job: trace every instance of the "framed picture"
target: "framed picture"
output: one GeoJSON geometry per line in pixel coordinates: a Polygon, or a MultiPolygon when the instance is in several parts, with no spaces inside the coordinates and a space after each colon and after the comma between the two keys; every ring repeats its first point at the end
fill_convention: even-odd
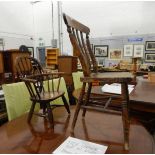
{"type": "Polygon", "coordinates": [[[100,57],[108,57],[108,45],[94,45],[94,52],[95,56],[100,57]]]}
{"type": "Polygon", "coordinates": [[[102,57],[96,57],[96,59],[99,67],[100,66],[104,66],[105,64],[105,59],[102,57]]]}
{"type": "Polygon", "coordinates": [[[148,51],[155,51],[155,41],[146,41],[145,46],[145,50],[148,51]]]}
{"type": "Polygon", "coordinates": [[[144,45],[134,45],[134,56],[132,57],[143,57],[144,47],[144,45]]]}
{"type": "Polygon", "coordinates": [[[155,53],[145,53],[145,62],[155,63],[155,53]]]}
{"type": "Polygon", "coordinates": [[[111,59],[118,60],[122,58],[122,50],[120,49],[111,49],[109,53],[109,59],[111,59]]]}
{"type": "Polygon", "coordinates": [[[124,57],[129,57],[133,56],[133,45],[124,45],[124,57]]]}
{"type": "Polygon", "coordinates": [[[31,57],[34,57],[34,47],[27,47],[29,52],[31,53],[31,57]]]}

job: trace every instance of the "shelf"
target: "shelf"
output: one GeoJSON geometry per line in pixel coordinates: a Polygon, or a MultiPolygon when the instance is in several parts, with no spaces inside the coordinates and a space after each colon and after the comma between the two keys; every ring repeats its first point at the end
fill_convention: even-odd
{"type": "Polygon", "coordinates": [[[52,49],[46,49],[46,65],[57,65],[58,64],[57,60],[59,55],[59,49],[58,48],[54,48],[52,49]]]}

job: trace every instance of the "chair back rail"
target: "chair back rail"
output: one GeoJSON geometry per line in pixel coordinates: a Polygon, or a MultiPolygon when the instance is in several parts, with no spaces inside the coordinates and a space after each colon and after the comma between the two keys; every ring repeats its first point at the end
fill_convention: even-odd
{"type": "Polygon", "coordinates": [[[17,73],[18,78],[22,78],[26,76],[26,75],[30,75],[35,74],[43,73],[43,70],[40,63],[39,64],[38,60],[32,57],[28,56],[20,56],[16,58],[16,62],[14,63],[17,65],[15,65],[17,73]]]}
{"type": "Polygon", "coordinates": [[[94,55],[90,45],[89,37],[90,29],[86,26],[79,22],[73,19],[67,15],[65,14],[63,14],[63,16],[65,23],[67,26],[67,30],[69,34],[70,40],[72,44],[74,52],[75,55],[78,56],[79,59],[82,66],[83,70],[85,76],[89,76],[90,75],[92,71],[91,72],[91,67],[93,68],[93,72],[97,72],[97,63],[94,55]]]}

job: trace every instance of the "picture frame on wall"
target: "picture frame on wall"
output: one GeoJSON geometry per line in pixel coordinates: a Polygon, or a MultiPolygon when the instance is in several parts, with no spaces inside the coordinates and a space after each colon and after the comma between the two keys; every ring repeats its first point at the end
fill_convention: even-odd
{"type": "Polygon", "coordinates": [[[96,57],[96,59],[99,67],[100,66],[104,66],[105,64],[105,58],[103,57],[96,57]]]}
{"type": "Polygon", "coordinates": [[[133,45],[124,45],[124,57],[132,57],[133,55],[133,45]]]}
{"type": "Polygon", "coordinates": [[[109,59],[114,60],[118,60],[122,59],[122,50],[120,49],[111,49],[109,52],[109,59]]]}
{"type": "Polygon", "coordinates": [[[29,52],[31,53],[31,57],[34,57],[34,47],[27,47],[29,52]]]}
{"type": "Polygon", "coordinates": [[[155,51],[155,41],[146,41],[145,44],[145,50],[148,51],[155,51]]]}
{"type": "Polygon", "coordinates": [[[108,45],[94,45],[94,53],[96,57],[108,57],[108,45]]]}
{"type": "Polygon", "coordinates": [[[155,53],[145,53],[145,62],[155,63],[155,53]]]}
{"type": "Polygon", "coordinates": [[[133,57],[143,57],[144,49],[144,45],[138,44],[139,45],[134,45],[134,53],[133,57]]]}

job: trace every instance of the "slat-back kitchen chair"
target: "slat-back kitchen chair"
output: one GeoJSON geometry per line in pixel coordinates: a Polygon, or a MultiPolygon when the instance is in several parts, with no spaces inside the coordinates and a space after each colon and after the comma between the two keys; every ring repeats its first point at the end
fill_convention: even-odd
{"type": "Polygon", "coordinates": [[[16,58],[15,64],[17,75],[18,80],[21,80],[19,79],[29,75],[38,74],[44,73],[44,71],[41,65],[38,60],[32,57],[28,56],[20,56],[16,58]]]}
{"type": "MultiPolygon", "coordinates": [[[[99,73],[97,69],[97,63],[95,57],[91,48],[89,39],[90,29],[86,26],[65,14],[63,14],[63,18],[66,25],[70,40],[73,47],[73,51],[75,55],[79,58],[83,71],[84,76],[80,78],[83,83],[78,101],[75,112],[71,128],[71,132],[74,132],[75,125],[78,117],[79,112],[81,108],[84,109],[83,116],[84,118],[86,110],[87,109],[92,109],[101,111],[105,112],[109,111],[105,109],[110,102],[112,97],[108,97],[107,102],[103,104],[104,108],[101,104],[95,104],[98,103],[92,104],[92,100],[93,100],[90,96],[93,83],[96,82],[101,84],[106,83],[121,83],[121,96],[118,96],[121,98],[122,104],[122,116],[124,135],[124,149],[127,150],[129,149],[129,129],[130,125],[129,114],[129,106],[128,83],[131,82],[133,77],[131,73],[126,72],[112,73],[104,72],[106,73],[99,73]],[[92,61],[93,69],[91,69],[91,66],[90,61],[91,63],[92,61]],[[86,84],[88,85],[86,88],[86,84]]],[[[110,109],[109,112],[113,112],[110,109]]]]}

